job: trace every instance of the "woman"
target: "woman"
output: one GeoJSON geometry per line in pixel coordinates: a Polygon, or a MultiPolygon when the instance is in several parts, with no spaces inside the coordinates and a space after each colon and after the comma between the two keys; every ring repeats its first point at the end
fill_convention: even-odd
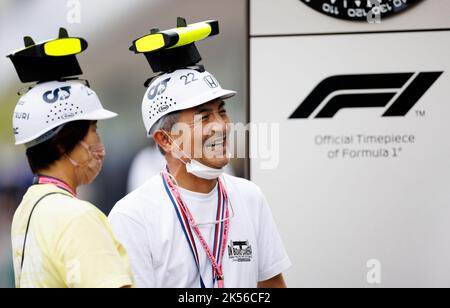
{"type": "Polygon", "coordinates": [[[132,276],[126,252],[113,235],[105,215],[91,204],[77,198],[77,188],[82,185],[88,185],[94,180],[100,171],[105,154],[105,150],[97,131],[97,120],[112,118],[117,115],[104,109],[94,92],[87,86],[76,80],[74,81],[55,81],[39,83],[21,98],[16,108],[13,122],[16,144],[25,144],[29,164],[36,177],[33,185],[29,188],[15,214],[12,225],[12,241],[16,283],[16,287],[130,287],[133,283],[132,276]]]}

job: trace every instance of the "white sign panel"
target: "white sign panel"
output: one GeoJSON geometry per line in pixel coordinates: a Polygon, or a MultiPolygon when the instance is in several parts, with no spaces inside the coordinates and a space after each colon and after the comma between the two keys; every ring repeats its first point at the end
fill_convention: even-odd
{"type": "MultiPolygon", "coordinates": [[[[357,287],[376,286],[391,287],[450,286],[450,139],[447,135],[450,129],[450,31],[428,32],[325,35],[251,38],[251,123],[276,123],[279,127],[279,157],[278,164],[267,169],[262,168],[262,159],[251,159],[251,177],[266,194],[294,265],[287,275],[289,285],[297,287],[357,287]]],[[[258,139],[258,131],[252,129],[251,136],[252,144],[258,139]]]]}

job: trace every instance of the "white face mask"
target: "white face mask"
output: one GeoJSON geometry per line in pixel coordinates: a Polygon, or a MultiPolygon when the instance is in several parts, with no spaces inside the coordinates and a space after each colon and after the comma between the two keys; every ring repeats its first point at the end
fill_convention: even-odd
{"type": "Polygon", "coordinates": [[[198,161],[191,158],[185,153],[171,137],[166,133],[166,135],[178,149],[185,156],[191,160],[188,164],[182,160],[180,155],[174,154],[172,153],[173,156],[178,159],[186,165],[187,172],[192,174],[200,178],[208,180],[213,180],[219,178],[224,172],[224,168],[217,169],[215,168],[209,167],[203,164],[198,161]]]}
{"type": "Polygon", "coordinates": [[[192,174],[200,178],[211,180],[219,178],[224,172],[224,168],[218,169],[209,167],[205,165],[200,163],[199,161],[191,159],[191,161],[190,162],[186,164],[186,168],[187,172],[192,174]]]}

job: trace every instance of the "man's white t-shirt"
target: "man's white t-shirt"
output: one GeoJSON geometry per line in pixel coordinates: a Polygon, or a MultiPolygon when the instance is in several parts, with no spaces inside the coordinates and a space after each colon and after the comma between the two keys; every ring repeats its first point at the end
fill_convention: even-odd
{"type": "MultiPolygon", "coordinates": [[[[131,261],[137,287],[200,288],[200,278],[198,269],[189,245],[181,227],[174,208],[164,187],[162,175],[158,174],[116,204],[109,216],[113,231],[120,242],[125,246],[131,261]]],[[[230,221],[229,237],[223,260],[224,283],[226,288],[255,288],[258,282],[265,281],[282,273],[290,267],[291,263],[283,245],[269,207],[260,189],[250,181],[224,174],[222,179],[235,214],[230,221]]],[[[182,197],[195,219],[199,223],[214,221],[216,217],[218,196],[217,185],[210,193],[204,194],[192,192],[179,188],[182,197]]],[[[212,266],[195,234],[200,261],[200,272],[206,287],[213,287],[213,277],[212,266]]],[[[200,226],[201,231],[211,248],[214,238],[214,225],[200,226]]]]}

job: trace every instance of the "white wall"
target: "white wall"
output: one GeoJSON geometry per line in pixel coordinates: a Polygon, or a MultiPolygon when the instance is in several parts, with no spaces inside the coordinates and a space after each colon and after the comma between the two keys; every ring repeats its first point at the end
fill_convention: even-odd
{"type": "MultiPolygon", "coordinates": [[[[251,177],[266,194],[294,265],[286,275],[289,285],[295,287],[371,287],[366,278],[368,260],[377,258],[381,263],[381,287],[409,287],[450,286],[450,223],[450,140],[447,136],[450,126],[448,119],[450,115],[450,31],[426,32],[316,36],[266,37],[251,37],[250,79],[251,97],[251,122],[256,123],[280,123],[280,163],[275,170],[262,170],[261,159],[251,159],[251,177]],[[387,108],[342,109],[331,119],[287,119],[322,79],[335,75],[354,74],[418,73],[432,71],[444,72],[405,117],[382,118],[382,114],[387,108]],[[322,135],[356,135],[359,134],[383,135],[396,134],[414,135],[414,143],[398,145],[353,144],[349,145],[316,145],[315,138],[322,135]],[[328,152],[345,149],[386,149],[390,156],[385,158],[328,158],[328,152]],[[395,158],[392,148],[402,148],[395,158]]],[[[416,7],[390,19],[383,19],[381,25],[373,25],[341,21],[319,14],[297,0],[257,0],[251,2],[251,31],[252,35],[411,29],[450,28],[450,2],[426,0],[416,7]]],[[[394,92],[400,95],[409,85],[399,89],[362,90],[358,92],[394,92]]],[[[356,91],[342,91],[334,95],[354,93],[356,91]]],[[[252,131],[252,142],[256,142],[256,132],[252,131]]]]}

